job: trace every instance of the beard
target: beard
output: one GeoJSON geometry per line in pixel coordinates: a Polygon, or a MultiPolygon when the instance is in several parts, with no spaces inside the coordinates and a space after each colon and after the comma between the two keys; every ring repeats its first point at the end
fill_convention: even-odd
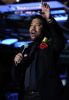
{"type": "Polygon", "coordinates": [[[38,36],[32,39],[31,37],[32,41],[36,42],[40,42],[43,38],[44,37],[38,37],[38,36]]]}

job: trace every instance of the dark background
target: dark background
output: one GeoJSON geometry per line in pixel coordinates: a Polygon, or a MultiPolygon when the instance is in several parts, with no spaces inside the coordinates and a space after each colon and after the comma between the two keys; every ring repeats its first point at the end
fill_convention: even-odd
{"type": "MultiPolygon", "coordinates": [[[[18,48],[14,47],[14,44],[8,45],[6,45],[0,44],[0,90],[1,88],[0,93],[0,100],[10,100],[10,98],[12,98],[11,100],[13,100],[14,97],[14,100],[17,100],[17,97],[18,95],[14,93],[18,93],[19,87],[19,81],[17,80],[13,80],[11,76],[11,69],[14,64],[14,59],[15,55],[19,52],[20,48],[18,48]],[[11,95],[12,94],[14,95],[11,95]]],[[[0,12],[0,41],[4,40],[5,39],[13,38],[17,38],[19,42],[24,41],[30,41],[29,31],[28,31],[30,23],[31,19],[31,16],[30,19],[30,20],[26,20],[25,21],[26,17],[21,17],[21,19],[13,19],[13,16],[12,19],[8,18],[8,16],[11,16],[16,14],[13,14],[13,12],[8,12],[4,13],[0,12]]],[[[69,5],[69,0],[60,0],[58,1],[67,6],[62,9],[65,10],[67,15],[68,15],[68,16],[67,20],[63,21],[57,21],[60,26],[61,27],[65,38],[66,38],[67,42],[63,51],[62,51],[58,61],[58,70],[60,78],[64,87],[65,93],[67,98],[69,99],[69,40],[68,42],[69,38],[69,7],[68,9],[69,5]]],[[[0,5],[16,4],[23,3],[40,2],[40,0],[22,0],[18,2],[17,2],[14,0],[0,0],[0,5]]],[[[60,16],[60,14],[57,14],[57,16],[60,16]]],[[[64,13],[63,16],[65,16],[64,13]]],[[[28,19],[29,19],[29,17],[27,17],[28,19]]],[[[53,0],[49,0],[51,1],[53,0]]],[[[55,16],[54,14],[53,16],[55,16]]],[[[16,18],[17,18],[17,17],[14,17],[16,18]]],[[[59,9],[60,11],[60,8],[59,9]]],[[[17,16],[19,15],[16,15],[17,16]]]]}

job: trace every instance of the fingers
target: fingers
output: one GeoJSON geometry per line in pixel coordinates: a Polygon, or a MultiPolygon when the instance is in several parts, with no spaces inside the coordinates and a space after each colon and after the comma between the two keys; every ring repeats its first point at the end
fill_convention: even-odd
{"type": "Polygon", "coordinates": [[[44,2],[43,7],[48,8],[50,6],[48,4],[44,2]]]}
{"type": "Polygon", "coordinates": [[[47,3],[47,8],[51,8],[50,7],[47,3]]]}
{"type": "Polygon", "coordinates": [[[46,6],[47,3],[44,2],[43,4],[43,0],[41,0],[41,5],[42,7],[46,6]]]}
{"type": "MultiPolygon", "coordinates": [[[[16,61],[18,63],[22,63],[21,62],[23,58],[23,55],[20,53],[19,53],[15,56],[14,61],[16,65],[16,61]]],[[[27,57],[27,54],[25,54],[24,57],[27,57]]]]}
{"type": "Polygon", "coordinates": [[[43,14],[45,13],[41,11],[37,11],[39,12],[38,13],[43,14]]]}
{"type": "Polygon", "coordinates": [[[24,57],[27,57],[27,54],[25,54],[24,57]]]}
{"type": "Polygon", "coordinates": [[[46,7],[47,7],[47,3],[44,2],[43,6],[46,7]]]}
{"type": "Polygon", "coordinates": [[[41,0],[41,5],[43,8],[43,0],[41,0]]]}
{"type": "Polygon", "coordinates": [[[38,11],[38,14],[39,12],[41,16],[42,16],[43,18],[45,13],[41,11],[38,11]]]}
{"type": "Polygon", "coordinates": [[[46,3],[44,2],[43,4],[43,0],[41,0],[41,6],[47,8],[45,7],[49,8],[49,5],[46,3]]]}
{"type": "Polygon", "coordinates": [[[16,62],[20,63],[21,62],[23,57],[21,53],[19,53],[15,56],[14,61],[16,65],[16,62]]]}

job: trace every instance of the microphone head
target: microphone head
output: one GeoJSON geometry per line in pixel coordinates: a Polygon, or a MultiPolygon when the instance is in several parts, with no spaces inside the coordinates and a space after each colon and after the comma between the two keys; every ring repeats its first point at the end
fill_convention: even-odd
{"type": "Polygon", "coordinates": [[[28,48],[28,44],[29,45],[27,42],[24,46],[24,48],[28,48]]]}
{"type": "Polygon", "coordinates": [[[22,55],[27,47],[28,49],[28,45],[29,45],[27,42],[24,46],[24,50],[23,48],[22,53],[22,55]]]}

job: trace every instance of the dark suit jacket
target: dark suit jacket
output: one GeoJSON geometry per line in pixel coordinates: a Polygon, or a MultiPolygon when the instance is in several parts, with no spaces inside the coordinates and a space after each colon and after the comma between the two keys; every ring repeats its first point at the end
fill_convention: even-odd
{"type": "MultiPolygon", "coordinates": [[[[41,99],[42,100],[65,100],[63,96],[63,89],[60,79],[58,75],[57,64],[56,66],[57,62],[57,61],[61,52],[63,49],[65,44],[65,40],[62,32],[61,29],[55,20],[51,23],[47,25],[49,25],[50,37],[51,35],[50,41],[47,42],[48,46],[48,47],[44,49],[40,49],[40,46],[38,49],[37,61],[36,66],[36,79],[39,92],[41,99]]],[[[28,49],[26,49],[25,53],[28,54],[28,57],[23,59],[22,63],[18,65],[19,66],[15,68],[17,69],[14,69],[16,73],[15,72],[15,76],[18,76],[21,72],[22,74],[21,81],[20,83],[19,100],[22,100],[22,98],[24,91],[24,83],[25,71],[27,67],[28,67],[32,60],[32,56],[30,56],[29,56],[32,49],[33,43],[30,43],[28,49]]],[[[23,46],[22,45],[20,53],[23,49],[23,46]]],[[[35,50],[36,49],[32,50],[35,51],[35,50]]],[[[32,53],[30,54],[32,55],[32,53]]]]}

